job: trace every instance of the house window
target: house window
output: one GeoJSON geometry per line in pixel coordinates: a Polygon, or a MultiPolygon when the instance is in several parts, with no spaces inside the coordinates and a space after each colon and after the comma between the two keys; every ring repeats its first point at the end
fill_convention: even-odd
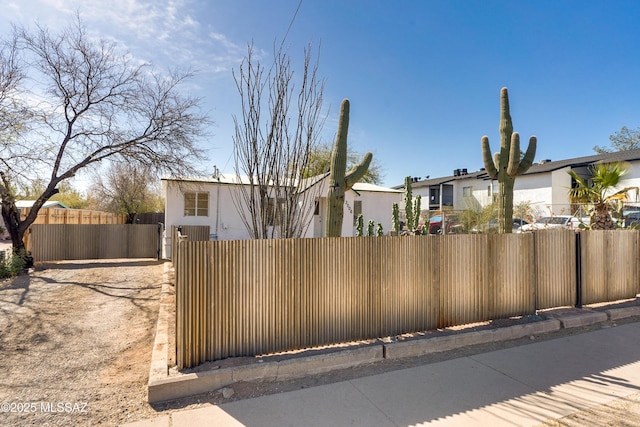
{"type": "Polygon", "coordinates": [[[360,200],[355,200],[354,202],[353,215],[353,220],[354,226],[356,225],[358,216],[362,214],[362,201],[360,200]]]}
{"type": "Polygon", "coordinates": [[[429,190],[430,198],[430,204],[438,204],[439,202],[439,189],[435,189],[433,188],[429,190]]]}
{"type": "Polygon", "coordinates": [[[184,195],[184,216],[208,216],[209,197],[209,193],[205,192],[185,192],[184,195]]]}
{"type": "Polygon", "coordinates": [[[463,197],[471,197],[472,195],[472,187],[470,186],[466,187],[463,187],[463,197]]]}

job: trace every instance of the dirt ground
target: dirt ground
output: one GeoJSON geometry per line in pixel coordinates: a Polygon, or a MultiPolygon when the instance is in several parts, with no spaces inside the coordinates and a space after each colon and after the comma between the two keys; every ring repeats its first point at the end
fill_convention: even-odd
{"type": "MultiPolygon", "coordinates": [[[[320,385],[453,358],[529,343],[533,340],[551,339],[561,334],[572,334],[603,327],[602,325],[566,330],[540,337],[531,337],[504,343],[492,343],[415,358],[374,364],[288,381],[239,383],[225,389],[153,406],[147,403],[147,382],[163,277],[164,263],[147,260],[109,260],[105,261],[71,261],[38,265],[30,273],[0,283],[0,364],[4,374],[0,380],[0,425],[15,426],[38,425],[61,426],[84,425],[115,425],[155,417],[163,413],[320,385]]],[[[640,393],[626,400],[577,414],[562,420],[551,421],[546,425],[617,425],[640,426],[640,393]]],[[[508,326],[508,321],[499,321],[486,327],[508,326]]],[[[640,320],[632,317],[621,323],[640,320]]]]}
{"type": "Polygon", "coordinates": [[[144,260],[112,260],[89,262],[67,262],[39,265],[33,270],[12,280],[0,282],[0,365],[5,373],[0,381],[0,425],[43,425],[60,426],[83,425],[113,425],[156,415],[155,410],[148,404],[146,387],[158,310],[163,268],[160,262],[144,260]]]}

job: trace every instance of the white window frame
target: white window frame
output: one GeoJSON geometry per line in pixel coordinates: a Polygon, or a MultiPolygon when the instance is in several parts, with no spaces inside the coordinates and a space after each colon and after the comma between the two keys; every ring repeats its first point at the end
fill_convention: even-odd
{"type": "Polygon", "coordinates": [[[184,192],[184,216],[209,217],[209,192],[198,192],[194,191],[192,192],[184,192]],[[192,207],[187,205],[190,203],[186,200],[190,197],[193,197],[193,201],[194,203],[192,207]]]}

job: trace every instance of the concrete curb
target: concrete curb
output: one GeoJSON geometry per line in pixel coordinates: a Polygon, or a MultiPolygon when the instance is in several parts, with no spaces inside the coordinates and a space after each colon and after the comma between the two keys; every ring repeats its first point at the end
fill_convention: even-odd
{"type": "Polygon", "coordinates": [[[587,312],[574,315],[570,315],[563,317],[559,319],[561,323],[563,328],[570,328],[586,326],[606,321],[608,320],[608,315],[604,312],[593,312],[589,311],[591,312],[587,312]]]}
{"type": "Polygon", "coordinates": [[[385,344],[385,359],[396,359],[420,356],[432,353],[445,351],[478,344],[516,339],[532,335],[536,335],[560,330],[561,324],[556,318],[543,321],[489,330],[477,331],[448,336],[423,339],[385,344]]]}
{"type": "Polygon", "coordinates": [[[158,376],[149,381],[149,402],[154,403],[181,398],[214,390],[242,381],[251,381],[255,380],[274,381],[290,379],[327,372],[338,369],[346,368],[375,362],[383,359],[383,346],[378,344],[359,348],[339,351],[276,361],[263,362],[258,360],[250,364],[212,370],[196,373],[191,373],[162,378],[158,376]]]}
{"type": "Polygon", "coordinates": [[[169,360],[169,324],[171,305],[171,283],[169,279],[169,263],[164,264],[163,280],[160,301],[159,313],[158,317],[150,367],[148,386],[148,401],[151,403],[157,401],[156,390],[155,384],[159,381],[161,382],[168,378],[169,360]]]}
{"type": "Polygon", "coordinates": [[[236,366],[220,367],[201,372],[169,375],[169,325],[172,305],[168,262],[165,266],[165,272],[156,335],[152,355],[148,386],[148,401],[153,404],[216,390],[241,381],[274,381],[292,379],[382,361],[386,359],[397,359],[420,356],[485,343],[512,340],[528,336],[545,334],[567,328],[586,326],[610,320],[614,320],[640,315],[640,306],[596,311],[589,309],[582,311],[549,315],[547,320],[487,330],[460,333],[452,335],[386,343],[379,342],[351,349],[322,351],[311,351],[286,358],[279,357],[249,358],[249,363],[236,366]]]}
{"type": "Polygon", "coordinates": [[[640,316],[640,306],[633,306],[635,307],[630,307],[613,309],[605,310],[605,312],[610,320],[616,320],[624,318],[636,316],[640,316]]]}
{"type": "Polygon", "coordinates": [[[172,293],[169,277],[170,266],[167,262],[164,269],[160,305],[148,382],[148,403],[156,403],[180,398],[215,390],[237,382],[258,380],[273,381],[291,379],[371,363],[382,360],[384,356],[383,344],[374,344],[352,349],[325,352],[304,356],[295,356],[285,360],[254,359],[248,364],[211,370],[203,372],[174,375],[169,375],[170,356],[169,339],[169,326],[173,301],[171,297],[172,293]]]}

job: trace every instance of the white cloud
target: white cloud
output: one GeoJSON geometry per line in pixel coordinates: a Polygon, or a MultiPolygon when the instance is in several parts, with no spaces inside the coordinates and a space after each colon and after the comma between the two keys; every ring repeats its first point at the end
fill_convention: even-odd
{"type": "Polygon", "coordinates": [[[228,71],[239,63],[243,57],[246,49],[223,35],[204,28],[193,11],[196,0],[114,0],[108,1],[92,0],[42,0],[0,1],[0,7],[5,10],[5,22],[0,25],[0,30],[5,33],[10,30],[9,22],[30,26],[37,22],[54,30],[68,26],[78,12],[90,35],[114,40],[121,48],[129,50],[137,59],[151,62],[158,66],[189,67],[205,73],[214,73],[228,71]]]}

